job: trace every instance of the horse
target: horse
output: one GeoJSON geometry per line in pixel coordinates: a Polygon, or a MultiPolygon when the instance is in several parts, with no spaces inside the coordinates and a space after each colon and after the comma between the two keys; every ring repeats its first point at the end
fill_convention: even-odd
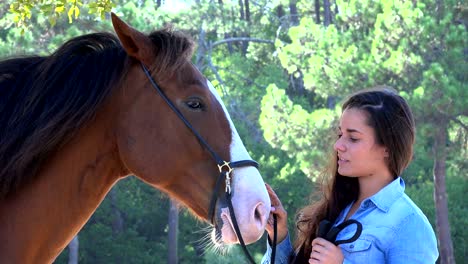
{"type": "Polygon", "coordinates": [[[241,140],[225,107],[215,89],[190,61],[193,54],[194,44],[190,37],[170,28],[164,28],[145,35],[111,13],[112,24],[116,34],[103,32],[84,35],[69,40],[48,56],[30,56],[5,59],[0,62],[0,262],[15,263],[51,263],[81,229],[113,186],[121,179],[133,175],[149,185],[164,192],[187,207],[193,215],[211,224],[214,243],[229,245],[243,242],[250,245],[263,235],[271,205],[262,177],[241,140]]]}

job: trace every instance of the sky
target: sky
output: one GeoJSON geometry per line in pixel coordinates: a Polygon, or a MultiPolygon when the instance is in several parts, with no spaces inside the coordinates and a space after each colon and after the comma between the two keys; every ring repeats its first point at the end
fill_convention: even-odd
{"type": "Polygon", "coordinates": [[[184,8],[188,7],[189,3],[190,3],[194,1],[186,0],[163,0],[162,9],[163,9],[167,11],[177,12],[184,8]]]}

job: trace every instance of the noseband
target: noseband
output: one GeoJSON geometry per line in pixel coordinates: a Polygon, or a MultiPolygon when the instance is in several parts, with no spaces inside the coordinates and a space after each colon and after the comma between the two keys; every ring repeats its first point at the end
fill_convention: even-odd
{"type": "MultiPolygon", "coordinates": [[[[142,68],[154,88],[167,104],[177,115],[184,123],[216,161],[220,174],[216,182],[214,191],[211,198],[209,212],[210,222],[214,224],[215,209],[217,200],[217,190],[219,190],[221,183],[221,179],[225,179],[225,192],[230,214],[235,231],[244,252],[250,262],[255,263],[248,251],[242,237],[235,215],[231,199],[231,172],[236,168],[248,166],[252,166],[258,169],[258,163],[253,160],[244,160],[231,162],[225,161],[216,153],[193,127],[161,89],[151,75],[148,69],[141,63],[142,68]]],[[[270,263],[274,264],[275,253],[276,249],[276,215],[274,215],[274,235],[271,259],[270,263]]]]}

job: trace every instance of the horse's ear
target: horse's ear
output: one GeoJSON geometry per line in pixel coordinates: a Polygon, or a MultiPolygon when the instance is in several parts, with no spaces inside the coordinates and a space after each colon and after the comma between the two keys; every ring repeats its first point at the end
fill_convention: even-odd
{"type": "Polygon", "coordinates": [[[112,22],[114,29],[124,48],[128,55],[144,63],[146,67],[151,67],[152,58],[154,58],[154,53],[152,45],[152,41],[146,35],[130,26],[123,21],[113,13],[111,13],[112,22]]]}

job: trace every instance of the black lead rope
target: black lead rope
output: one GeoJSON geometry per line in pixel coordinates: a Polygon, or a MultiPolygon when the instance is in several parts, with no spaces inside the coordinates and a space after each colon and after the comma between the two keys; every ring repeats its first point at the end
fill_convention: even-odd
{"type": "MultiPolygon", "coordinates": [[[[167,104],[184,123],[216,161],[220,174],[216,181],[214,191],[210,202],[209,215],[211,223],[213,224],[214,218],[215,208],[217,200],[217,192],[221,185],[221,179],[225,179],[226,187],[225,191],[226,195],[226,199],[228,203],[229,210],[235,231],[243,250],[249,261],[253,264],[255,263],[248,251],[244,242],[236,219],[234,210],[231,199],[231,180],[230,175],[234,168],[249,166],[252,166],[258,169],[258,162],[251,160],[245,160],[230,162],[225,161],[215,152],[211,148],[208,144],[175,106],[172,102],[165,94],[153,78],[147,68],[141,62],[141,67],[155,89],[167,104]]],[[[274,238],[272,247],[271,264],[274,264],[274,260],[276,251],[277,235],[277,222],[276,215],[274,215],[274,238]]]]}
{"type": "MultiPolygon", "coordinates": [[[[229,210],[233,223],[234,227],[243,251],[250,263],[254,264],[255,263],[252,257],[249,253],[242,238],[241,233],[238,226],[231,200],[230,194],[226,192],[226,196],[228,203],[229,210]]],[[[275,260],[276,249],[277,239],[277,219],[276,215],[273,215],[274,223],[274,236],[272,246],[272,250],[270,262],[272,264],[274,264],[275,260]]]]}
{"type": "Polygon", "coordinates": [[[350,219],[343,222],[335,227],[333,227],[333,223],[327,220],[322,220],[319,225],[318,237],[324,238],[328,241],[333,243],[337,246],[340,244],[350,243],[356,241],[362,233],[362,225],[358,220],[350,219]],[[341,240],[335,240],[340,232],[347,227],[353,224],[357,225],[356,231],[353,236],[347,239],[341,240]]]}
{"type": "Polygon", "coordinates": [[[274,213],[273,215],[274,225],[273,224],[274,230],[274,235],[272,246],[272,250],[270,263],[273,264],[274,264],[275,260],[276,249],[277,241],[277,217],[274,213]]]}
{"type": "Polygon", "coordinates": [[[229,210],[233,224],[234,228],[245,255],[250,263],[255,263],[252,257],[249,253],[246,247],[242,237],[241,234],[235,215],[233,206],[231,200],[231,194],[226,192],[226,197],[228,204],[229,210]]]}
{"type": "MultiPolygon", "coordinates": [[[[341,244],[354,242],[360,237],[363,228],[361,223],[357,220],[351,219],[345,221],[333,228],[333,223],[325,219],[320,222],[317,234],[317,236],[326,240],[332,243],[337,246],[341,244]],[[335,240],[340,232],[351,224],[355,224],[357,228],[353,236],[347,239],[341,240],[335,240]]],[[[305,255],[305,247],[304,249],[305,243],[300,248],[298,253],[291,256],[289,263],[300,264],[304,263],[308,263],[309,257],[305,255]]]]}

